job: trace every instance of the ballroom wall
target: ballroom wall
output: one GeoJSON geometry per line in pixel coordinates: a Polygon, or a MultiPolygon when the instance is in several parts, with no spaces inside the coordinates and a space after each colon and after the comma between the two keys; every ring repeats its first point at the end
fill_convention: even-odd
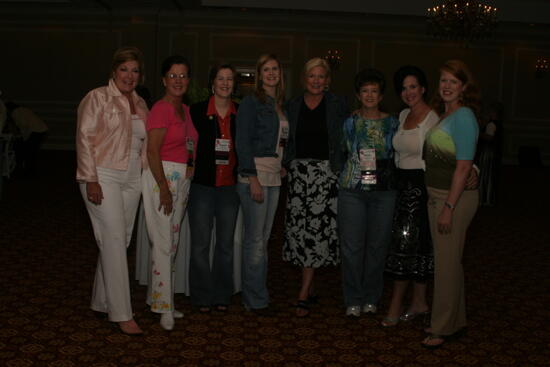
{"type": "Polygon", "coordinates": [[[415,64],[426,70],[433,92],[439,66],[445,59],[458,58],[465,60],[475,73],[487,102],[501,102],[504,107],[504,161],[516,165],[519,146],[538,146],[545,164],[550,163],[550,115],[547,104],[550,100],[550,74],[538,79],[534,67],[538,57],[550,58],[550,28],[546,25],[533,25],[518,23],[502,23],[491,39],[464,46],[458,43],[434,39],[426,34],[424,19],[420,17],[289,11],[257,11],[214,8],[216,9],[164,12],[147,11],[67,10],[62,12],[22,11],[0,13],[0,39],[3,51],[0,60],[0,86],[4,100],[10,99],[34,109],[50,125],[50,133],[44,147],[48,149],[74,149],[75,111],[79,101],[88,90],[107,83],[112,52],[121,45],[134,45],[143,50],[146,60],[146,85],[156,98],[162,93],[158,69],[163,58],[172,53],[182,53],[190,58],[195,82],[205,87],[209,65],[222,58],[241,68],[253,68],[258,55],[265,52],[277,53],[284,64],[288,95],[300,93],[300,74],[304,61],[311,57],[326,54],[327,49],[339,49],[343,56],[341,66],[333,74],[331,89],[336,93],[346,95],[354,102],[352,83],[355,72],[366,66],[373,66],[383,71],[389,80],[384,103],[386,110],[396,112],[402,107],[392,88],[391,79],[393,72],[402,64],[415,64]]]}

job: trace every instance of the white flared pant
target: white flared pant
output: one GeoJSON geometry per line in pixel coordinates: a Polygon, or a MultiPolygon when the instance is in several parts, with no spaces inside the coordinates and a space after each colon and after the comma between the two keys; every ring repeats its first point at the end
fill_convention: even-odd
{"type": "Polygon", "coordinates": [[[90,217],[99,251],[92,296],[91,307],[95,311],[108,313],[109,320],[115,322],[131,320],[133,316],[131,304],[127,258],[127,248],[131,239],[132,231],[141,194],[141,161],[139,155],[135,154],[130,159],[128,170],[122,171],[97,167],[98,181],[103,191],[103,199],[100,205],[92,204],[87,198],[86,183],[81,183],[80,188],[86,207],[90,217]]]}
{"type": "Polygon", "coordinates": [[[163,161],[163,169],[172,194],[173,206],[172,212],[168,215],[158,209],[160,204],[159,187],[149,169],[144,170],[142,178],[143,194],[143,204],[148,232],[151,244],[151,281],[148,286],[148,302],[153,312],[160,313],[166,313],[174,310],[174,261],[178,246],[180,229],[186,208],[190,184],[190,179],[185,178],[187,164],[163,161]]]}

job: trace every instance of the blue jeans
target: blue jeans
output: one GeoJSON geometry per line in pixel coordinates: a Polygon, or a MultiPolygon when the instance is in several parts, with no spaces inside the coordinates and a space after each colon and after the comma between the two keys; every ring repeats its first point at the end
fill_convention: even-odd
{"type": "Polygon", "coordinates": [[[234,234],[239,206],[239,199],[234,186],[211,187],[198,184],[191,185],[188,207],[191,241],[191,247],[189,277],[191,302],[193,305],[208,306],[220,304],[229,306],[233,290],[233,264],[234,234]],[[212,260],[210,265],[210,253],[212,230],[215,222],[216,229],[212,260]]]}
{"type": "Polygon", "coordinates": [[[383,275],[387,253],[391,240],[392,221],[396,197],[396,191],[361,191],[340,189],[338,199],[338,225],[342,259],[343,285],[344,300],[347,307],[352,306],[360,306],[366,304],[378,304],[383,288],[383,275]]]}
{"type": "Polygon", "coordinates": [[[251,199],[249,184],[241,183],[237,183],[237,189],[241,202],[243,214],[244,230],[242,254],[242,298],[244,306],[249,309],[259,309],[268,307],[269,301],[269,296],[267,288],[267,283],[268,257],[267,246],[271,231],[278,203],[280,188],[279,186],[263,187],[264,202],[259,203],[251,199]]]}

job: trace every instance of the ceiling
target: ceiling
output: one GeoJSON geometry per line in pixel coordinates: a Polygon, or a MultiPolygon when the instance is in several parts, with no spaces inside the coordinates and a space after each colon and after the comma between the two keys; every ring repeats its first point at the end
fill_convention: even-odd
{"type": "MultiPolygon", "coordinates": [[[[73,10],[84,11],[91,9],[108,11],[115,10],[121,10],[128,11],[140,9],[161,9],[165,10],[202,9],[206,7],[229,8],[268,9],[327,12],[338,12],[368,14],[409,15],[424,16],[427,8],[442,2],[444,0],[382,0],[288,0],[0,0],[0,9],[26,10],[30,9],[45,10],[73,10]]],[[[550,0],[481,0],[484,2],[498,8],[498,19],[502,21],[550,24],[550,0]]]]}
{"type": "MultiPolygon", "coordinates": [[[[331,1],[311,0],[228,0],[201,0],[203,5],[212,6],[258,8],[291,9],[350,12],[355,13],[367,13],[401,15],[408,15],[425,16],[427,8],[442,3],[442,0],[346,0],[331,1]]],[[[499,11],[498,16],[499,20],[506,21],[533,23],[550,23],[550,0],[482,0],[485,4],[497,7],[499,11]]]]}

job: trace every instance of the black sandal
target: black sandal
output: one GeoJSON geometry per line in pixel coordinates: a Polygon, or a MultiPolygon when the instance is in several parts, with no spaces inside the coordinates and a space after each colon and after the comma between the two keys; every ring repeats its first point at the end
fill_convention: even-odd
{"type": "Polygon", "coordinates": [[[307,301],[310,305],[317,304],[319,303],[319,296],[317,295],[309,295],[307,301]]]}
{"type": "Polygon", "coordinates": [[[463,328],[450,335],[441,335],[430,333],[420,344],[425,348],[430,350],[434,350],[438,349],[448,342],[455,341],[460,338],[466,334],[466,328],[463,328]],[[442,341],[441,343],[433,344],[427,344],[426,341],[434,340],[435,339],[441,339],[442,341]]]}
{"type": "Polygon", "coordinates": [[[444,345],[447,341],[448,340],[446,336],[434,334],[429,334],[421,343],[422,347],[423,347],[430,350],[434,350],[438,349],[444,345]],[[428,344],[431,340],[435,340],[433,339],[440,339],[441,341],[440,343],[434,344],[428,344]]]}
{"type": "Polygon", "coordinates": [[[294,306],[296,309],[296,316],[299,317],[304,317],[308,316],[310,312],[310,308],[309,304],[307,300],[298,300],[294,305],[294,306]],[[303,314],[299,314],[301,310],[302,312],[303,310],[303,314]]]}

